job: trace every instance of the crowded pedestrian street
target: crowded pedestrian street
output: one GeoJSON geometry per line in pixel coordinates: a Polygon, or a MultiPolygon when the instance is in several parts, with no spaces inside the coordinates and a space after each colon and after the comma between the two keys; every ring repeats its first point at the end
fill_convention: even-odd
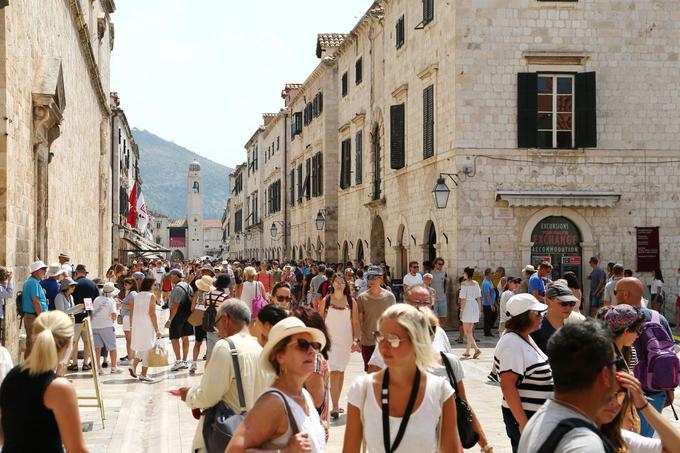
{"type": "Polygon", "coordinates": [[[680,453],[680,220],[680,2],[668,0],[261,0],[255,2],[142,0],[0,0],[0,453],[680,453]]]}

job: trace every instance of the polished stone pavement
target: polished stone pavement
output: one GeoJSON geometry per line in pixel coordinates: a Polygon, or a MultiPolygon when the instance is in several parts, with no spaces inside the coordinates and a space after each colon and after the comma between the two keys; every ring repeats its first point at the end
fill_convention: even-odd
{"type": "MultiPolygon", "coordinates": [[[[187,370],[172,372],[167,368],[157,369],[149,374],[157,381],[152,384],[141,383],[131,378],[127,373],[119,375],[109,375],[108,369],[101,378],[106,418],[103,429],[97,408],[81,408],[81,418],[85,425],[91,425],[91,430],[85,433],[85,438],[91,452],[102,453],[109,452],[114,453],[160,452],[164,453],[189,452],[197,423],[188,407],[178,398],[169,394],[170,389],[198,384],[205,362],[201,361],[195,376],[190,376],[187,370]]],[[[493,350],[496,338],[482,338],[480,345],[484,351],[478,360],[464,360],[465,374],[465,384],[469,401],[476,412],[496,453],[511,452],[509,441],[506,436],[500,410],[501,394],[499,386],[488,384],[486,378],[491,366],[493,350]]],[[[346,405],[346,392],[353,380],[363,372],[360,354],[354,352],[348,367],[342,397],[342,405],[346,405]]],[[[345,419],[342,415],[339,420],[332,423],[329,443],[327,452],[341,452],[345,419]]],[[[73,373],[67,376],[73,380],[79,395],[94,395],[92,376],[85,373],[73,373]]],[[[124,339],[118,338],[119,350],[124,350],[124,339]]],[[[459,345],[453,342],[456,354],[463,353],[459,345]]],[[[163,323],[167,316],[167,311],[158,313],[163,323]]],[[[476,447],[468,451],[478,451],[476,447]]]]}

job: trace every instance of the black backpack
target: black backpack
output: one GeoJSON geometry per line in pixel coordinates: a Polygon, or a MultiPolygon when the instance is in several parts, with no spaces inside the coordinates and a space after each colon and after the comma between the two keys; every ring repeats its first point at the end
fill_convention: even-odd
{"type": "Polygon", "coordinates": [[[206,307],[203,317],[202,325],[202,329],[206,332],[213,332],[215,325],[217,313],[216,302],[222,300],[223,303],[227,294],[223,292],[222,294],[216,295],[209,293],[204,300],[204,303],[206,307]]]}
{"type": "Polygon", "coordinates": [[[586,428],[599,436],[601,440],[606,453],[615,453],[616,449],[600,430],[590,423],[582,419],[576,418],[569,418],[561,421],[553,430],[545,441],[537,451],[536,453],[551,453],[555,451],[558,445],[564,436],[574,428],[586,428]]]}
{"type": "Polygon", "coordinates": [[[23,293],[22,291],[18,291],[15,297],[16,309],[17,317],[22,320],[24,316],[23,301],[22,299],[23,293]]]}

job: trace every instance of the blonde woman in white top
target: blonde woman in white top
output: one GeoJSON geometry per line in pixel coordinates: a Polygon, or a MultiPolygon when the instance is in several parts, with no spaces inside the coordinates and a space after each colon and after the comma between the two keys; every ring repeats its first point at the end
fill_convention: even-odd
{"type": "Polygon", "coordinates": [[[266,292],[262,282],[256,280],[257,272],[254,267],[249,266],[244,269],[243,273],[244,279],[239,299],[246,303],[246,304],[252,313],[252,300],[258,295],[263,295],[266,299],[266,292]]]}
{"type": "Polygon", "coordinates": [[[463,274],[464,280],[461,284],[459,295],[459,303],[461,307],[461,321],[463,325],[463,330],[466,340],[466,349],[462,356],[468,358],[470,357],[470,348],[475,350],[473,358],[478,358],[481,353],[481,350],[476,343],[474,336],[474,325],[479,322],[481,299],[481,290],[478,283],[473,279],[474,269],[466,266],[463,274]]]}
{"type": "Polygon", "coordinates": [[[446,380],[424,371],[437,365],[433,356],[427,316],[409,304],[397,304],[388,308],[378,320],[379,330],[374,334],[386,366],[384,370],[357,378],[350,389],[348,396],[348,412],[343,449],[343,453],[359,453],[364,440],[369,452],[432,452],[457,453],[462,450],[457,427],[453,390],[446,380]],[[387,438],[389,445],[385,445],[383,430],[384,421],[388,428],[387,438]]]}

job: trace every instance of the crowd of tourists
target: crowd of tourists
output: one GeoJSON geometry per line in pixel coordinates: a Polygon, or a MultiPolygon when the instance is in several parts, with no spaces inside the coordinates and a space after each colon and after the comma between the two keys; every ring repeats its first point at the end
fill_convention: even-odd
{"type": "Polygon", "coordinates": [[[476,446],[484,453],[494,449],[466,391],[464,362],[481,356],[474,326],[481,322],[484,336],[498,337],[488,382],[500,387],[502,398],[500,413],[512,452],[680,452],[680,433],[660,412],[673,402],[674,390],[680,379],[680,367],[669,322],[661,312],[666,298],[660,271],[655,273],[648,301],[642,282],[615,262],[605,272],[594,257],[591,261],[589,304],[586,308],[576,274],[568,273],[553,281],[550,262],[524,268],[521,276],[508,276],[502,267],[478,272],[467,266],[460,277],[447,275],[444,258],[424,263],[412,262],[401,281],[393,280],[385,263],[318,263],[310,259],[290,262],[243,260],[170,262],[137,260],[128,267],[115,262],[104,277],[90,279],[86,265],[72,266],[68,253],[61,253],[59,263],[34,262],[20,292],[12,286],[12,274],[0,267],[0,308],[14,298],[26,332],[25,361],[16,367],[7,366],[6,350],[0,354],[0,410],[3,451],[86,452],[74,387],[64,376],[66,372],[127,373],[141,383],[152,384],[149,357],[163,335],[156,310],[167,309],[167,332],[175,358],[169,369],[196,374],[199,361],[206,361],[200,381],[172,392],[190,407],[198,421],[191,452],[325,452],[331,423],[344,418],[343,452],[458,452],[476,446]],[[339,402],[352,352],[361,354],[365,373],[348,384],[346,407],[339,402]],[[452,318],[459,327],[458,342],[466,345],[460,357],[454,354],[446,331],[452,318]],[[91,358],[83,325],[85,318],[91,326],[95,355],[91,358]],[[125,348],[118,352],[115,329],[117,323],[125,334],[125,348]],[[42,435],[28,435],[38,421],[42,435]]]}

